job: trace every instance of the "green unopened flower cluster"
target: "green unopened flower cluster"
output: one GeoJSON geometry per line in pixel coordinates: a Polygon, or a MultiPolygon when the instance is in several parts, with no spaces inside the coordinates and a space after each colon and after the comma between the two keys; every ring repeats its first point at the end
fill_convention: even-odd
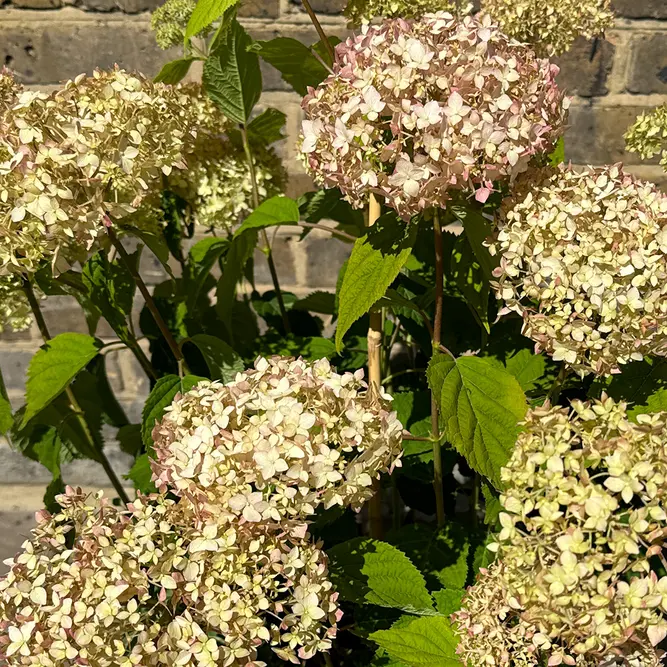
{"type": "Polygon", "coordinates": [[[649,354],[664,354],[667,341],[667,198],[655,185],[635,179],[617,166],[576,170],[566,167],[532,172],[518,179],[500,211],[497,238],[490,250],[500,255],[500,267],[495,271],[497,295],[524,318],[524,333],[557,360],[563,360],[581,374],[592,372],[599,375],[618,372],[621,365],[649,354]]]}
{"type": "Polygon", "coordinates": [[[29,328],[32,322],[31,311],[28,302],[18,279],[14,276],[0,276],[0,334],[8,330],[15,332],[22,331],[29,328]]]}
{"type": "Polygon", "coordinates": [[[481,575],[464,600],[462,610],[454,614],[461,636],[459,652],[469,665],[507,666],[570,665],[593,667],[614,663],[615,657],[643,667],[661,665],[661,652],[654,648],[667,635],[667,576],[659,577],[652,569],[652,559],[664,561],[663,546],[667,525],[667,413],[638,415],[636,424],[628,419],[625,405],[605,396],[599,401],[572,403],[572,412],[558,407],[540,407],[530,411],[511,459],[500,475],[504,486],[500,519],[502,529],[493,548],[498,549],[499,561],[481,575]]]}
{"type": "MultiPolygon", "coordinates": [[[[169,188],[185,199],[191,207],[193,221],[202,227],[222,229],[229,232],[254,209],[250,169],[243,150],[224,137],[220,137],[212,141],[200,142],[188,169],[174,171],[168,180],[169,188]]],[[[261,201],[284,192],[287,177],[281,162],[272,148],[258,148],[254,150],[255,177],[261,201]]]]}
{"type": "Polygon", "coordinates": [[[614,16],[611,10],[611,0],[482,0],[481,9],[499,23],[501,28],[508,36],[532,46],[538,54],[547,56],[558,55],[570,49],[575,39],[581,37],[589,39],[599,36],[614,24],[614,16]]]}
{"type": "Polygon", "coordinates": [[[417,0],[349,0],[344,13],[355,26],[370,22],[373,18],[392,18],[415,19],[434,12],[443,11],[464,15],[469,13],[471,7],[463,0],[417,0]]]}
{"type": "Polygon", "coordinates": [[[638,153],[642,159],[649,159],[659,153],[661,157],[660,165],[667,166],[667,104],[644,113],[638,117],[635,123],[630,127],[625,135],[627,150],[638,153]]]}
{"type": "MultiPolygon", "coordinates": [[[[155,38],[159,47],[166,50],[171,47],[182,46],[184,41],[186,27],[197,3],[196,0],[165,0],[167,1],[153,12],[151,18],[151,27],[155,34],[155,38]]],[[[208,34],[209,30],[199,34],[208,34]]]]}

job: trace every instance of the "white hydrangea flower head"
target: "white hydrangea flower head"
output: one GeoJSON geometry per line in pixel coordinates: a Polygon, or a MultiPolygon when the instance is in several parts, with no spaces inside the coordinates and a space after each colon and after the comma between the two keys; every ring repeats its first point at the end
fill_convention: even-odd
{"type": "Polygon", "coordinates": [[[498,297],[524,318],[523,333],[554,358],[565,362],[582,375],[590,372],[600,375],[618,372],[621,365],[649,354],[665,355],[667,335],[667,198],[655,185],[637,180],[623,171],[620,165],[578,171],[562,165],[558,168],[531,172],[520,179],[500,208],[497,239],[491,243],[491,251],[501,257],[495,287],[498,297]]]}
{"type": "Polygon", "coordinates": [[[14,276],[0,276],[0,334],[7,331],[18,332],[29,329],[33,320],[31,310],[28,302],[19,280],[14,276]]]}
{"type": "Polygon", "coordinates": [[[508,465],[502,469],[501,530],[495,545],[500,559],[491,576],[483,575],[470,592],[456,616],[461,635],[460,653],[474,664],[487,651],[486,665],[581,665],[595,667],[615,657],[641,658],[640,665],[661,665],[661,652],[655,648],[667,634],[667,576],[660,576],[652,569],[651,558],[662,557],[664,538],[667,528],[667,413],[638,415],[636,423],[628,419],[625,404],[604,396],[591,402],[573,401],[571,413],[560,407],[539,407],[529,412],[508,465]],[[526,661],[512,661],[513,654],[504,642],[520,636],[526,661]],[[485,600],[489,602],[488,611],[483,611],[485,600]]]}
{"type": "Polygon", "coordinates": [[[667,167],[667,103],[650,111],[644,112],[628,130],[625,135],[627,151],[638,153],[643,160],[649,159],[659,153],[661,157],[660,164],[667,167]]]}
{"type": "Polygon", "coordinates": [[[286,526],[293,521],[301,522],[313,514],[318,506],[348,505],[357,510],[371,497],[373,480],[400,463],[402,448],[402,426],[390,408],[390,397],[383,392],[368,391],[361,371],[341,374],[334,372],[326,358],[315,362],[279,357],[267,359],[259,357],[253,370],[237,374],[235,380],[226,384],[204,381],[188,392],[176,398],[153,431],[156,458],[151,464],[157,487],[185,496],[218,516],[220,521],[276,524],[286,526]]]}
{"type": "Polygon", "coordinates": [[[326,556],[305,532],[299,538],[252,525],[220,528],[215,522],[201,521],[199,509],[184,498],[177,501],[158,495],[139,498],[123,512],[113,507],[99,494],[92,499],[79,490],[69,489],[58,500],[63,509],[58,514],[39,513],[37,527],[0,582],[0,658],[7,667],[23,665],[114,667],[150,666],[189,667],[263,667],[265,663],[257,660],[257,648],[266,643],[281,657],[296,663],[330,647],[340,615],[328,576],[326,556]]]}
{"type": "Polygon", "coordinates": [[[538,54],[546,56],[559,55],[569,50],[575,40],[579,37],[590,39],[600,36],[614,24],[614,15],[611,9],[611,0],[481,0],[481,11],[489,15],[498,23],[505,34],[523,43],[530,45],[538,54]]]}
{"type": "Polygon", "coordinates": [[[480,202],[487,199],[495,181],[509,181],[527,169],[532,156],[549,150],[563,131],[569,102],[554,82],[558,67],[535,56],[532,50],[507,38],[487,16],[478,19],[468,16],[461,20],[441,11],[411,22],[402,19],[386,20],[380,25],[363,26],[362,33],[337,46],[333,73],[305,97],[302,103],[305,117],[298,147],[307,170],[323,187],[338,187],[353,206],[362,207],[373,191],[406,218],[432,206],[441,207],[452,189],[472,191],[480,202]]]}
{"type": "MultiPolygon", "coordinates": [[[[168,49],[172,47],[183,47],[186,27],[197,4],[196,0],[167,0],[163,4],[155,9],[151,15],[151,28],[154,32],[157,45],[162,49],[168,49]]],[[[195,36],[207,36],[211,31],[210,27],[195,36]]]]}
{"type": "Polygon", "coordinates": [[[51,94],[27,91],[20,94],[15,104],[2,113],[0,147],[0,272],[33,273],[45,259],[57,266],[61,257],[68,262],[84,259],[102,231],[102,218],[107,210],[115,220],[131,214],[162,187],[162,177],[186,166],[186,157],[193,149],[198,130],[207,133],[225,120],[195,87],[176,87],[152,83],[139,74],[130,74],[117,68],[108,72],[96,71],[90,78],[82,75],[51,94]]]}

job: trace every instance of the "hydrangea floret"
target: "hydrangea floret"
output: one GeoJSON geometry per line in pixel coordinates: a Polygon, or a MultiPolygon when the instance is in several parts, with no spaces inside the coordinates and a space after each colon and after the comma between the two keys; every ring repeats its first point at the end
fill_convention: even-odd
{"type": "Polygon", "coordinates": [[[31,325],[32,321],[32,316],[30,307],[20,282],[16,277],[11,276],[0,276],[0,334],[7,331],[18,332],[28,329],[31,325]]]}
{"type": "Polygon", "coordinates": [[[533,155],[548,151],[562,132],[569,103],[554,81],[559,68],[503,35],[489,17],[457,19],[449,13],[439,12],[414,21],[386,20],[380,25],[363,26],[362,33],[337,46],[334,72],[304,98],[302,105],[305,116],[298,146],[307,170],[321,186],[339,187],[349,202],[360,208],[373,191],[406,218],[432,206],[441,207],[452,189],[474,191],[478,201],[485,201],[494,187],[492,182],[510,180],[526,169],[533,155]]]}
{"type": "Polygon", "coordinates": [[[426,14],[442,11],[446,11],[455,14],[464,15],[470,13],[473,5],[467,5],[461,0],[458,4],[456,0],[416,0],[412,1],[406,0],[349,0],[344,12],[352,24],[358,26],[370,22],[376,18],[391,18],[414,19],[420,18],[426,14]]]}
{"type": "Polygon", "coordinates": [[[625,135],[627,150],[639,154],[642,159],[649,159],[658,154],[661,156],[660,164],[667,167],[667,104],[643,113],[628,130],[625,135]]]}
{"type": "Polygon", "coordinates": [[[162,187],[162,177],[186,166],[185,158],[193,149],[198,130],[209,134],[223,119],[197,87],[176,87],[152,83],[143,77],[117,69],[107,72],[97,71],[90,78],[82,75],[51,94],[28,91],[21,93],[15,103],[2,114],[3,131],[0,144],[0,234],[3,238],[0,254],[0,273],[34,271],[44,259],[57,264],[61,255],[68,261],[83,259],[103,229],[101,220],[107,210],[115,220],[129,215],[162,187]]]}
{"type": "Polygon", "coordinates": [[[667,198],[655,185],[635,179],[616,166],[576,170],[565,166],[533,172],[518,181],[511,194],[502,204],[499,216],[497,237],[490,249],[500,257],[495,288],[508,307],[524,317],[523,333],[557,360],[563,360],[582,375],[586,373],[605,374],[618,372],[621,365],[649,354],[664,354],[667,334],[667,198]]]}
{"type": "Polygon", "coordinates": [[[501,531],[493,547],[500,558],[467,593],[461,610],[454,615],[461,637],[458,652],[469,664],[498,665],[572,665],[592,667],[628,658],[623,664],[660,665],[662,652],[655,648],[667,634],[667,576],[658,576],[652,567],[651,559],[665,560],[663,552],[664,537],[667,532],[667,413],[640,414],[631,422],[624,404],[604,395],[599,401],[572,403],[571,409],[546,406],[530,410],[508,465],[502,469],[501,531]]]}
{"type": "Polygon", "coordinates": [[[481,0],[481,11],[488,14],[498,23],[505,34],[523,43],[529,44],[538,54],[546,56],[559,55],[569,50],[578,37],[590,39],[600,36],[614,24],[614,15],[611,9],[611,0],[481,0]]]}
{"type": "Polygon", "coordinates": [[[114,507],[99,494],[93,497],[73,488],[57,498],[62,509],[53,515],[41,511],[32,538],[24,543],[22,552],[9,563],[9,574],[0,581],[0,658],[7,667],[22,665],[116,667],[163,665],[177,667],[262,667],[267,663],[257,660],[257,648],[268,643],[280,657],[297,664],[330,647],[340,615],[328,576],[326,555],[303,534],[299,537],[248,525],[219,526],[212,515],[202,521],[197,507],[184,498],[176,500],[160,495],[138,498],[125,512],[114,507]]]}
{"type": "Polygon", "coordinates": [[[170,489],[203,507],[222,508],[230,522],[268,523],[285,526],[301,521],[314,513],[318,506],[348,505],[357,510],[371,497],[373,480],[400,463],[402,448],[402,426],[390,408],[390,397],[381,390],[369,391],[362,379],[363,372],[337,374],[325,358],[315,362],[273,357],[258,359],[253,370],[237,374],[235,380],[226,384],[204,381],[188,392],[176,398],[153,431],[156,458],[152,465],[155,482],[160,490],[170,489]]]}
{"type": "MultiPolygon", "coordinates": [[[[168,49],[172,47],[182,47],[184,42],[185,30],[197,4],[196,0],[168,0],[156,8],[151,15],[151,28],[155,34],[156,43],[162,49],[168,49]]],[[[211,31],[210,27],[201,32],[197,36],[207,36],[211,31]]]]}

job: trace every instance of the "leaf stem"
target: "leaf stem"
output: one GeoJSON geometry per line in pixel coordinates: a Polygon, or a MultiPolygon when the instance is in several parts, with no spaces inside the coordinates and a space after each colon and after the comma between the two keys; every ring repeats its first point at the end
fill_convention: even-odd
{"type": "Polygon", "coordinates": [[[352,236],[352,235],[342,231],[334,229],[326,225],[313,223],[301,222],[296,223],[285,223],[288,224],[295,224],[299,226],[309,228],[320,229],[328,232],[334,236],[338,236],[343,239],[353,242],[357,242],[357,237],[352,236]]]}
{"type": "Polygon", "coordinates": [[[566,380],[570,371],[564,361],[561,365],[559,372],[548,392],[545,402],[553,405],[557,403],[566,380]]]}
{"type": "MultiPolygon", "coordinates": [[[[66,386],[65,390],[72,412],[76,417],[91,449],[95,451],[104,470],[121,500],[127,505],[130,501],[115,472],[111,466],[103,450],[102,443],[95,438],[86,420],[85,415],[78,402],[70,386],[66,386]]],[[[27,277],[22,277],[22,283],[23,289],[44,342],[48,343],[52,338],[31,284],[27,277]]]]}
{"type": "MultiPolygon", "coordinates": [[[[381,359],[382,343],[382,312],[376,309],[369,312],[369,327],[367,335],[369,386],[369,390],[378,395],[382,381],[381,359]]],[[[373,488],[375,493],[369,502],[369,512],[370,534],[372,538],[381,539],[383,532],[381,486],[379,480],[374,480],[373,488]]],[[[368,219],[368,226],[373,226],[381,214],[381,203],[372,193],[369,200],[368,219]]]]}
{"type": "MultiPolygon", "coordinates": [[[[150,312],[179,366],[183,365],[187,369],[183,355],[172,334],[157,307],[154,300],[141,276],[133,264],[127,252],[115,233],[111,224],[107,224],[107,233],[111,242],[116,249],[121,260],[125,265],[139,289],[150,312]]],[[[107,222],[111,222],[110,217],[107,222]]]]}
{"type": "Polygon", "coordinates": [[[325,33],[310,4],[309,0],[302,0],[303,5],[317,32],[320,39],[327,51],[333,63],[335,60],[335,52],[325,33]]]}
{"type": "MultiPolygon", "coordinates": [[[[291,333],[291,329],[273,257],[272,250],[265,228],[261,232],[265,247],[264,251],[266,255],[273,284],[286,335],[291,333]]],[[[260,203],[258,186],[257,185],[254,161],[245,125],[241,124],[240,129],[242,136],[244,150],[249,168],[253,201],[253,205],[255,209],[259,207],[260,203]]]]}
{"type": "MultiPolygon", "coordinates": [[[[433,219],[435,258],[435,309],[433,327],[433,351],[438,350],[441,346],[444,274],[444,260],[442,231],[438,212],[436,208],[433,219]]],[[[443,526],[445,522],[441,441],[439,427],[438,401],[431,391],[431,426],[433,439],[434,489],[436,504],[437,526],[443,526]]]]}

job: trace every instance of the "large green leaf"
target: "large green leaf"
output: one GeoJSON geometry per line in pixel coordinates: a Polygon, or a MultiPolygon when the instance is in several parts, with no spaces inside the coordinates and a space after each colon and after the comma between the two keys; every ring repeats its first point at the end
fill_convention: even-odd
{"type": "Polygon", "coordinates": [[[519,431],[518,422],[524,417],[527,407],[524,393],[515,377],[480,357],[468,356],[452,359],[449,355],[435,354],[430,361],[427,373],[429,384],[438,402],[446,437],[466,459],[472,468],[484,475],[497,487],[500,483],[500,469],[508,460],[519,431]]]}
{"type": "Polygon", "coordinates": [[[292,305],[292,309],[295,310],[314,312],[322,314],[333,315],[335,311],[335,294],[324,291],[316,291],[309,294],[305,297],[297,301],[292,305]]]}
{"type": "Polygon", "coordinates": [[[216,296],[217,300],[216,307],[219,318],[227,328],[230,335],[233,337],[231,323],[234,308],[236,288],[237,284],[242,278],[245,265],[252,256],[257,242],[257,230],[248,230],[247,232],[233,239],[226,257],[223,272],[217,287],[216,296]]]}
{"type": "Polygon", "coordinates": [[[154,79],[155,83],[163,83],[173,85],[178,83],[187,75],[192,63],[201,58],[193,57],[188,57],[168,62],[161,69],[154,79]]]}
{"type": "Polygon", "coordinates": [[[278,37],[269,41],[258,41],[253,47],[265,61],[277,69],[281,74],[283,79],[301,96],[305,96],[309,86],[315,87],[328,76],[329,72],[323,64],[317,59],[306,45],[296,39],[284,37],[278,37]]]}
{"type": "Polygon", "coordinates": [[[667,389],[662,388],[648,397],[644,405],[636,405],[627,412],[631,418],[635,418],[637,415],[661,412],[667,412],[667,389]]]}
{"type": "Polygon", "coordinates": [[[209,369],[210,378],[213,380],[222,380],[226,382],[232,381],[237,373],[245,370],[245,364],[239,355],[224,341],[211,335],[205,334],[197,334],[183,341],[193,343],[200,351],[209,369]]]}
{"type": "Polygon", "coordinates": [[[560,137],[548,157],[549,159],[549,163],[552,167],[556,167],[565,161],[565,147],[564,138],[560,137]]]}
{"type": "Polygon", "coordinates": [[[589,396],[596,397],[603,391],[616,400],[624,400],[630,403],[646,404],[650,396],[658,389],[667,387],[667,360],[646,358],[642,361],[632,362],[621,367],[622,372],[605,378],[600,378],[593,382],[589,391],[589,396]]]}
{"type": "Polygon", "coordinates": [[[341,191],[335,188],[305,193],[302,197],[300,197],[299,202],[301,217],[308,223],[318,223],[322,220],[327,219],[340,223],[348,232],[358,235],[358,231],[364,227],[364,219],[363,212],[354,208],[342,198],[341,191]]]}
{"type": "Polygon", "coordinates": [[[505,363],[507,371],[515,377],[524,391],[528,391],[534,388],[536,381],[542,378],[546,370],[546,359],[544,354],[533,354],[529,349],[522,349],[517,352],[508,358],[505,363]]]}
{"type": "Polygon", "coordinates": [[[62,333],[43,345],[30,361],[26,386],[26,407],[23,417],[23,426],[43,409],[65,389],[76,376],[99,352],[100,346],[99,341],[87,335],[75,333],[62,333]]]}
{"type": "Polygon", "coordinates": [[[33,456],[52,474],[52,480],[46,488],[43,500],[45,508],[52,512],[57,511],[58,507],[55,496],[65,491],[61,470],[61,463],[65,462],[68,458],[63,449],[63,443],[55,427],[44,430],[39,430],[34,433],[39,436],[31,443],[33,456]]]}
{"type": "Polygon", "coordinates": [[[193,246],[189,253],[189,268],[191,276],[187,288],[187,306],[189,311],[193,310],[199,298],[202,289],[209,275],[212,268],[218,259],[226,252],[230,245],[229,239],[210,237],[203,239],[193,246]]]}
{"type": "Polygon", "coordinates": [[[435,667],[463,667],[456,655],[457,638],[447,619],[443,616],[433,616],[424,618],[417,618],[407,625],[402,623],[387,630],[381,630],[371,634],[370,638],[393,657],[409,665],[435,667]]]}
{"type": "Polygon", "coordinates": [[[216,21],[231,7],[237,4],[239,0],[198,0],[197,4],[188,22],[185,32],[185,41],[203,31],[216,21]]]}
{"type": "Polygon", "coordinates": [[[438,612],[446,616],[449,616],[461,608],[462,599],[465,594],[465,589],[442,589],[433,593],[433,596],[436,602],[436,608],[438,612]]]}
{"type": "Polygon", "coordinates": [[[482,327],[489,333],[488,308],[490,286],[466,236],[461,234],[456,240],[451,257],[450,272],[453,279],[465,298],[467,304],[482,327]]]}
{"type": "Polygon", "coordinates": [[[150,460],[148,454],[141,454],[135,461],[131,469],[125,477],[133,482],[134,487],[139,491],[146,494],[153,493],[157,490],[152,480],[152,471],[150,465],[150,460]]]}
{"type": "Polygon", "coordinates": [[[299,221],[299,209],[297,203],[288,197],[280,195],[271,198],[260,204],[245,220],[233,236],[237,237],[241,235],[249,229],[256,229],[285,224],[296,223],[299,221]]]}
{"type": "Polygon", "coordinates": [[[384,296],[387,290],[409,258],[416,235],[416,224],[407,228],[391,213],[380,218],[366,236],[359,238],[355,243],[345,271],[338,298],[338,323],[335,340],[338,352],[343,348],[343,337],[355,321],[370,311],[374,304],[384,296]]]}
{"type": "Polygon", "coordinates": [[[252,110],[260,97],[262,88],[262,80],[259,61],[257,54],[248,50],[253,41],[235,18],[229,28],[220,39],[215,40],[212,51],[204,64],[203,77],[203,85],[208,95],[227,117],[238,123],[244,124],[248,122],[252,110]]]}
{"type": "Polygon", "coordinates": [[[13,424],[12,409],[8,397],[1,369],[0,371],[0,435],[4,435],[9,432],[13,424]]]}
{"type": "Polygon", "coordinates": [[[274,108],[268,108],[248,124],[247,131],[249,139],[263,146],[266,146],[285,138],[282,132],[285,125],[286,119],[285,113],[274,108]]]}
{"type": "Polygon", "coordinates": [[[465,231],[465,235],[484,275],[487,280],[491,280],[494,269],[498,266],[499,258],[491,255],[485,243],[487,238],[491,237],[494,227],[493,222],[484,217],[480,211],[468,206],[456,205],[452,207],[453,212],[462,224],[465,231]]]}
{"type": "Polygon", "coordinates": [[[182,380],[176,375],[168,375],[159,379],[153,388],[147,399],[142,412],[142,440],[147,451],[152,451],[153,445],[152,432],[157,422],[162,419],[165,408],[171,404],[177,394],[189,391],[199,382],[206,379],[192,375],[185,376],[182,380]]]}
{"type": "Polygon", "coordinates": [[[427,590],[424,579],[420,572],[402,552],[391,545],[381,541],[368,538],[357,538],[335,546],[327,552],[330,559],[330,576],[342,599],[355,602],[372,604],[400,609],[418,614],[430,614],[434,613],[432,600],[427,590]]]}

